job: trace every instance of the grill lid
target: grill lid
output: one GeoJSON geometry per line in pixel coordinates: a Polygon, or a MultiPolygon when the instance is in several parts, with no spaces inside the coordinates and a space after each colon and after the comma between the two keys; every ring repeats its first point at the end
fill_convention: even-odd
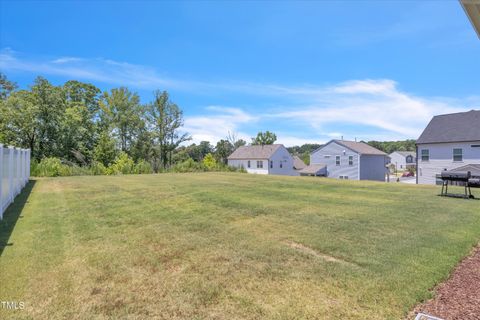
{"type": "Polygon", "coordinates": [[[458,171],[442,171],[441,174],[441,178],[442,180],[459,181],[468,181],[471,177],[471,172],[469,171],[462,171],[464,172],[458,171]]]}

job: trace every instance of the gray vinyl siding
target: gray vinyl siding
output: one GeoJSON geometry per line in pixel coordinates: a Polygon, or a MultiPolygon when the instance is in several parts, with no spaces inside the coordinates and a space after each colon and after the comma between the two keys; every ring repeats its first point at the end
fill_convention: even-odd
{"type": "Polygon", "coordinates": [[[359,160],[359,154],[351,150],[334,142],[331,142],[320,149],[313,152],[310,157],[310,162],[313,164],[327,164],[327,177],[335,178],[339,178],[341,176],[348,176],[348,179],[353,180],[358,180],[359,178],[358,171],[359,173],[359,160]],[[340,156],[340,166],[336,166],[336,156],[340,156]],[[351,167],[349,164],[349,156],[353,156],[353,164],[351,167]]]}
{"type": "Polygon", "coordinates": [[[380,155],[361,155],[360,160],[360,180],[366,180],[385,181],[386,169],[387,157],[380,155]]]}
{"type": "Polygon", "coordinates": [[[448,143],[426,144],[418,144],[418,162],[417,175],[419,184],[436,184],[436,175],[441,173],[441,171],[454,169],[469,164],[480,164],[480,147],[472,147],[472,145],[480,145],[480,141],[474,141],[470,142],[448,143]],[[463,161],[453,161],[453,148],[461,148],[463,151],[463,161]],[[429,149],[429,161],[422,161],[421,153],[423,149],[429,149]]]}

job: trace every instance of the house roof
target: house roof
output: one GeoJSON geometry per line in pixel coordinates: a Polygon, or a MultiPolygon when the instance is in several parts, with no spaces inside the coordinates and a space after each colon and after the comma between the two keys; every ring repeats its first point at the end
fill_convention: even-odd
{"type": "Polygon", "coordinates": [[[469,164],[462,166],[451,170],[451,171],[462,172],[470,171],[472,176],[479,177],[480,177],[480,164],[469,164]]]}
{"type": "Polygon", "coordinates": [[[393,153],[397,153],[405,157],[410,156],[408,155],[415,157],[416,157],[416,152],[412,151],[395,151],[390,154],[391,156],[393,153]]]}
{"type": "Polygon", "coordinates": [[[297,156],[293,156],[293,163],[294,169],[299,170],[300,170],[306,167],[306,164],[297,156]]]}
{"type": "Polygon", "coordinates": [[[472,111],[449,114],[439,115],[433,117],[423,132],[417,140],[416,144],[435,143],[460,142],[465,141],[480,141],[480,110],[470,110],[472,111]]]}
{"type": "Polygon", "coordinates": [[[480,38],[480,2],[477,0],[461,0],[461,3],[464,9],[464,10],[468,17],[479,38],[480,38]]]}
{"type": "Polygon", "coordinates": [[[320,171],[326,168],[326,164],[310,164],[301,170],[297,171],[301,174],[311,174],[315,175],[316,174],[320,171]]]}
{"type": "Polygon", "coordinates": [[[284,147],[282,144],[274,144],[270,145],[258,145],[242,146],[235,150],[227,159],[269,159],[279,148],[284,147]]]}
{"type": "Polygon", "coordinates": [[[360,154],[367,155],[380,155],[387,156],[387,154],[386,153],[371,146],[363,142],[350,141],[344,140],[331,140],[334,142],[338,144],[348,148],[360,154]]]}

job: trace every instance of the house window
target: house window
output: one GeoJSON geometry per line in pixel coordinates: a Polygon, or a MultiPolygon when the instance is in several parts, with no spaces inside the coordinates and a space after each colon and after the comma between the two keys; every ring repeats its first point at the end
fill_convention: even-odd
{"type": "Polygon", "coordinates": [[[273,168],[273,161],[270,161],[270,168],[273,168]]]}
{"type": "Polygon", "coordinates": [[[429,161],[429,149],[422,149],[421,152],[421,160],[424,161],[429,161]]]}
{"type": "Polygon", "coordinates": [[[280,160],[280,166],[279,164],[280,168],[283,168],[283,164],[280,160]]]}
{"type": "Polygon", "coordinates": [[[263,161],[257,161],[257,168],[263,168],[263,161]]]}
{"type": "Polygon", "coordinates": [[[454,148],[453,151],[453,161],[463,161],[463,150],[460,148],[454,148]]]}
{"type": "Polygon", "coordinates": [[[250,160],[248,160],[247,165],[248,168],[252,167],[251,166],[250,160]]]}
{"type": "Polygon", "coordinates": [[[412,163],[413,161],[413,157],[411,156],[407,156],[406,159],[406,163],[412,163]]]}
{"type": "Polygon", "coordinates": [[[340,156],[336,156],[336,166],[340,166],[340,156]]]}
{"type": "Polygon", "coordinates": [[[353,156],[349,156],[349,166],[353,166],[353,156]]]}
{"type": "Polygon", "coordinates": [[[480,147],[480,144],[475,144],[470,146],[473,148],[475,148],[480,147]]]}

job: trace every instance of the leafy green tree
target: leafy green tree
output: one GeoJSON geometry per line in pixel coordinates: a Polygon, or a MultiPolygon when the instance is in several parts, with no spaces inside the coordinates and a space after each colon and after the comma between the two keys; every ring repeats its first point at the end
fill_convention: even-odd
{"type": "Polygon", "coordinates": [[[276,135],[273,133],[269,131],[265,131],[267,132],[259,132],[255,138],[252,138],[252,145],[269,145],[274,144],[277,139],[276,135]]]}
{"type": "Polygon", "coordinates": [[[213,146],[207,141],[201,141],[199,145],[193,144],[188,147],[188,151],[189,157],[198,162],[202,161],[203,158],[209,153],[213,153],[213,146]]]}
{"type": "Polygon", "coordinates": [[[140,105],[140,99],[138,94],[130,92],[128,88],[122,87],[121,88],[113,89],[109,93],[105,91],[99,103],[101,111],[101,120],[102,126],[108,128],[118,139],[121,150],[127,152],[130,148],[139,130],[142,126],[142,109],[140,105]]]}
{"type": "Polygon", "coordinates": [[[107,167],[115,160],[118,153],[116,148],[116,144],[114,139],[109,136],[107,132],[102,132],[100,137],[94,149],[94,160],[102,164],[107,167]]]}
{"type": "Polygon", "coordinates": [[[38,146],[36,156],[39,160],[44,157],[62,156],[61,139],[58,139],[63,118],[66,106],[64,93],[61,87],[53,86],[49,81],[42,77],[37,77],[31,89],[34,98],[34,102],[39,111],[38,116],[38,129],[39,133],[38,146]]]}
{"type": "Polygon", "coordinates": [[[4,73],[0,72],[0,100],[6,100],[10,94],[12,92],[17,88],[17,84],[14,82],[9,81],[4,73]]]}
{"type": "Polygon", "coordinates": [[[234,151],[234,147],[229,141],[225,140],[221,139],[223,140],[218,141],[215,148],[215,156],[218,161],[222,163],[227,164],[228,160],[227,159],[230,154],[234,151]]]}
{"type": "Polygon", "coordinates": [[[156,90],[154,101],[150,105],[148,109],[148,117],[150,125],[152,129],[153,140],[156,145],[158,152],[157,154],[161,167],[166,168],[167,166],[172,164],[172,155],[174,150],[182,143],[191,139],[190,135],[186,133],[181,134],[179,130],[183,125],[183,113],[177,105],[170,101],[168,93],[165,91],[161,92],[156,90]]]}
{"type": "Polygon", "coordinates": [[[32,149],[31,150],[32,154],[36,154],[36,145],[38,144],[39,132],[39,109],[32,93],[26,90],[23,90],[14,92],[4,101],[0,101],[0,140],[5,143],[32,149]]]}

